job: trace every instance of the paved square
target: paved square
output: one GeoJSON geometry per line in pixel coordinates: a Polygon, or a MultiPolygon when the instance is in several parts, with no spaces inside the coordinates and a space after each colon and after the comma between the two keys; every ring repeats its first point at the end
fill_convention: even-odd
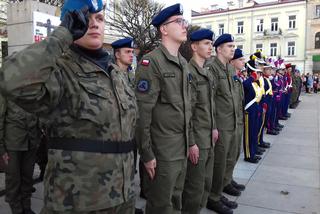
{"type": "MultiPolygon", "coordinates": [[[[236,200],[240,206],[233,212],[236,214],[297,214],[320,214],[320,181],[319,170],[320,160],[319,147],[320,99],[320,95],[315,94],[313,95],[302,96],[302,101],[296,110],[291,110],[292,115],[290,120],[280,122],[286,126],[280,134],[276,136],[265,135],[265,140],[271,143],[272,147],[267,150],[259,164],[251,164],[243,161],[243,153],[235,168],[234,176],[237,181],[246,185],[246,189],[240,197],[228,197],[232,200],[236,200]]],[[[35,212],[39,213],[43,204],[43,183],[35,185],[37,190],[33,195],[32,202],[32,206],[35,212]]],[[[4,201],[4,197],[0,197],[0,214],[10,214],[9,206],[4,201]]],[[[140,208],[144,208],[146,201],[138,197],[136,207],[140,208]]],[[[0,172],[0,190],[4,188],[4,175],[0,172]]],[[[136,188],[138,194],[139,192],[139,183],[138,176],[136,176],[136,188]]],[[[202,209],[201,214],[215,213],[206,209],[202,209]]],[[[37,168],[35,174],[39,173],[37,168]]]]}

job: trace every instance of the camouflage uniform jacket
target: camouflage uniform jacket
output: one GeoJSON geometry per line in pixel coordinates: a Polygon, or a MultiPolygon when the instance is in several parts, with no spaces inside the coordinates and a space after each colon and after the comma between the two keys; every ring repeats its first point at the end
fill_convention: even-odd
{"type": "Polygon", "coordinates": [[[214,78],[217,83],[217,87],[215,96],[216,112],[216,117],[215,117],[218,130],[235,130],[236,126],[236,119],[237,111],[236,107],[239,94],[235,92],[235,82],[233,78],[235,74],[234,68],[229,64],[224,65],[220,61],[216,56],[212,61],[208,62],[209,69],[213,74],[214,78]]]}
{"type": "Polygon", "coordinates": [[[187,157],[190,126],[191,110],[191,77],[186,60],[180,55],[177,57],[172,56],[164,46],[160,46],[142,58],[137,68],[136,75],[136,93],[139,110],[139,119],[137,125],[136,138],[141,156],[145,163],[155,158],[158,160],[169,161],[185,159],[187,157]]]}
{"type": "Polygon", "coordinates": [[[3,96],[0,95],[0,155],[4,154],[7,151],[27,151],[31,149],[35,149],[39,146],[40,140],[40,135],[39,122],[37,117],[33,114],[28,113],[11,101],[5,100],[3,96]]]}
{"type": "MultiPolygon", "coordinates": [[[[49,127],[49,137],[98,140],[105,143],[109,141],[117,141],[126,142],[133,139],[137,112],[136,100],[134,93],[124,80],[121,73],[110,66],[107,72],[86,58],[73,51],[69,47],[72,43],[72,37],[68,30],[59,26],[47,39],[39,43],[35,44],[12,56],[5,62],[0,74],[0,87],[3,93],[27,111],[34,112],[50,122],[49,127]]],[[[133,180],[134,176],[133,165],[133,152],[116,154],[112,153],[100,153],[49,149],[48,160],[44,184],[45,192],[44,202],[47,209],[76,212],[98,210],[116,206],[134,197],[133,180]]]]}
{"type": "Polygon", "coordinates": [[[197,144],[200,149],[208,149],[213,146],[212,135],[212,130],[217,128],[216,127],[214,116],[215,114],[214,89],[215,90],[212,73],[205,68],[200,68],[194,60],[195,59],[191,59],[189,63],[189,69],[192,75],[192,112],[192,127],[193,133],[190,138],[190,146],[196,144],[197,144]]]}

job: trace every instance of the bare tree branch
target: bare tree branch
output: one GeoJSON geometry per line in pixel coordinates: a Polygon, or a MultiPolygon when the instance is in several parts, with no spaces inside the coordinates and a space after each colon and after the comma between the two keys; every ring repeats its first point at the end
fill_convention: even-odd
{"type": "Polygon", "coordinates": [[[156,31],[151,24],[152,19],[164,6],[152,0],[123,0],[115,3],[114,8],[112,8],[107,12],[106,23],[108,25],[114,30],[117,31],[116,35],[124,37],[128,36],[132,37],[140,50],[138,57],[139,59],[146,53],[152,50],[157,44],[159,40],[157,36],[156,31]]]}

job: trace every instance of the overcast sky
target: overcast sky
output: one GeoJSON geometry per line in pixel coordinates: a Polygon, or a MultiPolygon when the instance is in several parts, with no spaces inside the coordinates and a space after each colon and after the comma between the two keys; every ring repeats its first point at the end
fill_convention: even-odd
{"type": "MultiPolygon", "coordinates": [[[[196,11],[200,11],[202,7],[203,8],[206,8],[212,5],[216,4],[223,8],[227,6],[227,3],[229,0],[224,1],[220,0],[183,0],[185,1],[179,0],[155,0],[162,3],[163,3],[167,6],[169,6],[175,3],[180,3],[183,5],[184,11],[184,16],[189,19],[190,19],[191,15],[191,9],[196,11]]],[[[278,0],[256,0],[256,2],[260,3],[265,2],[269,2],[276,1],[278,0]]]]}

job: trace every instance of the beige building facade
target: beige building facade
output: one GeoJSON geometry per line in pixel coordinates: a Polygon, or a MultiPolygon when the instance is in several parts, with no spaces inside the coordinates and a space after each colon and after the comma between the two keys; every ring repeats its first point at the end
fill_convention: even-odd
{"type": "Polygon", "coordinates": [[[223,33],[229,33],[234,36],[237,47],[243,50],[244,54],[248,57],[257,50],[262,50],[263,54],[267,56],[275,59],[279,57],[284,58],[286,62],[294,64],[301,70],[305,70],[306,46],[306,0],[280,0],[272,2],[259,4],[254,1],[239,0],[229,2],[229,8],[225,9],[214,9],[198,13],[193,11],[192,18],[192,24],[212,29],[217,37],[223,33]]]}
{"type": "Polygon", "coordinates": [[[311,73],[320,73],[320,0],[308,0],[307,3],[307,19],[306,24],[307,28],[306,33],[306,72],[311,73]]]}

